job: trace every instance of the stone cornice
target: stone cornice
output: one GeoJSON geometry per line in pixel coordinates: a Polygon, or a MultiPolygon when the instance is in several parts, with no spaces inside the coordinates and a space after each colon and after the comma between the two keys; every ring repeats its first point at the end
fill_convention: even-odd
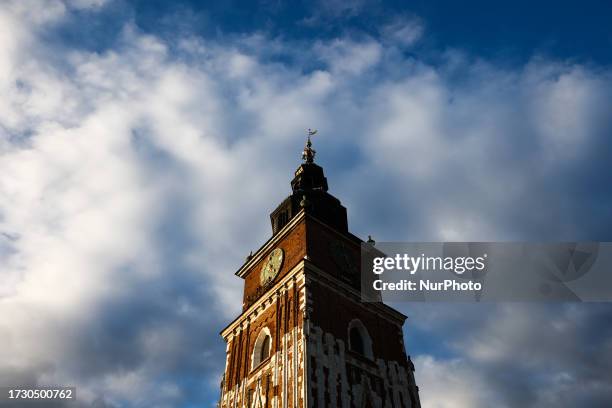
{"type": "Polygon", "coordinates": [[[361,293],[349,285],[319,268],[310,261],[306,261],[305,266],[305,274],[307,281],[314,277],[308,272],[311,271],[316,274],[318,282],[335,291],[356,303],[363,304],[367,304],[380,314],[389,320],[393,321],[401,327],[407,318],[407,316],[387,305],[381,302],[365,302],[361,301],[361,293]]]}
{"type": "Polygon", "coordinates": [[[247,272],[255,265],[259,262],[267,251],[275,246],[296,226],[305,218],[305,212],[302,208],[277,234],[274,235],[255,252],[235,273],[238,277],[244,278],[247,272]]]}

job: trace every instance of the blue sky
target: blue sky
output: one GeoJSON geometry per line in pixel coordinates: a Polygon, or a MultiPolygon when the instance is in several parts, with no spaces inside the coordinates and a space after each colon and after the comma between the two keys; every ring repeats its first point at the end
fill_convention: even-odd
{"type": "Polygon", "coordinates": [[[310,2],[250,1],[207,2],[180,0],[171,2],[163,1],[115,1],[113,6],[97,11],[92,25],[79,24],[83,20],[93,16],[89,10],[78,13],[73,21],[58,31],[63,41],[69,41],[73,44],[99,50],[110,46],[125,21],[130,20],[144,31],[166,36],[189,33],[210,37],[219,37],[260,32],[289,39],[311,41],[315,39],[327,39],[350,33],[358,36],[377,35],[379,27],[395,17],[405,15],[419,17],[427,27],[428,35],[415,51],[422,55],[449,47],[456,47],[482,57],[499,59],[507,63],[521,64],[537,54],[576,61],[606,64],[611,63],[610,46],[612,35],[607,27],[611,8],[609,2],[601,1],[569,2],[545,1],[536,2],[520,1],[494,4],[486,1],[457,2],[439,1],[416,2],[355,0],[351,1],[310,2]]]}
{"type": "MultiPolygon", "coordinates": [[[[215,405],[225,348],[217,332],[240,312],[241,282],[233,273],[247,254],[271,236],[268,214],[290,191],[289,182],[299,159],[307,127],[320,129],[314,144],[333,193],[348,208],[350,229],[359,236],[373,235],[377,240],[610,240],[610,178],[612,119],[612,33],[606,25],[612,14],[607,2],[472,3],[355,1],[206,3],[103,0],[2,1],[0,13],[0,384],[76,384],[82,407],[183,407],[215,405]]],[[[612,398],[609,376],[612,359],[611,307],[607,304],[518,304],[460,305],[396,304],[409,318],[404,332],[425,407],[605,406],[612,398]]]]}

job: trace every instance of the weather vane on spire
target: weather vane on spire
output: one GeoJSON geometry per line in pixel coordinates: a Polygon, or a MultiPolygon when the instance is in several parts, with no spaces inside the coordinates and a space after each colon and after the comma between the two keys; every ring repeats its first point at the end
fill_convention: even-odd
{"type": "Polygon", "coordinates": [[[316,152],[312,147],[311,136],[315,135],[317,133],[317,129],[313,130],[309,128],[307,131],[307,142],[302,154],[302,158],[305,162],[309,163],[313,163],[316,152]]]}

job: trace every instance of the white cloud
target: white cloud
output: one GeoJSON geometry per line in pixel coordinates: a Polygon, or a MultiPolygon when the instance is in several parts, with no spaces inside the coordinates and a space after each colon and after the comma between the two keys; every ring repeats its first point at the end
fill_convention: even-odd
{"type": "Polygon", "coordinates": [[[610,80],[609,73],[596,74],[580,66],[552,66],[535,62],[527,71],[525,81],[527,86],[533,86],[529,94],[533,124],[542,140],[542,144],[547,147],[551,160],[571,160],[581,156],[584,152],[584,148],[588,146],[589,138],[600,131],[601,124],[605,122],[606,114],[605,110],[610,90],[610,80]]]}
{"type": "Polygon", "coordinates": [[[431,356],[423,355],[414,359],[415,371],[420,391],[420,398],[422,407],[441,408],[456,408],[469,407],[474,408],[495,406],[500,407],[507,407],[494,394],[491,389],[487,389],[487,380],[477,371],[460,359],[446,360],[439,360],[431,356]]]}
{"type": "MultiPolygon", "coordinates": [[[[380,237],[406,237],[494,239],[525,235],[534,222],[512,222],[512,228],[505,228],[518,202],[531,209],[528,196],[539,190],[539,183],[557,169],[575,169],[596,145],[598,132],[607,125],[601,104],[610,100],[610,75],[582,67],[540,61],[514,73],[482,63],[454,60],[453,69],[466,71],[467,85],[452,84],[447,66],[436,67],[388,52],[389,43],[371,38],[361,41],[340,37],[298,50],[294,44],[259,34],[222,41],[188,38],[179,41],[180,53],[170,43],[127,24],[115,49],[99,52],[60,48],[62,65],[52,58],[38,30],[69,16],[74,7],[102,7],[99,1],[65,3],[50,0],[45,10],[14,1],[0,11],[0,165],[0,258],[0,339],[0,377],[24,372],[48,382],[75,382],[90,402],[103,395],[148,403],[182,398],[175,384],[163,384],[159,395],[151,391],[160,373],[180,367],[190,375],[216,376],[224,356],[217,330],[240,310],[240,282],[232,273],[248,252],[269,236],[267,213],[288,194],[291,172],[298,163],[304,128],[318,127],[322,136],[315,143],[330,178],[331,190],[347,204],[355,229],[380,228],[380,237]],[[562,164],[549,160],[548,144],[555,152],[569,146],[580,155],[564,155],[562,164]],[[281,63],[270,57],[277,54],[293,57],[297,65],[281,63]],[[216,359],[193,350],[203,347],[220,352],[216,359]],[[376,194],[393,194],[394,200],[382,200],[376,194]],[[314,61],[324,65],[306,69],[314,61]]],[[[405,46],[417,42],[420,32],[412,20],[389,28],[388,35],[405,46]]],[[[457,363],[425,358],[416,361],[428,370],[426,385],[446,375],[436,364],[461,371],[457,363]]],[[[465,390],[461,379],[450,380],[455,397],[478,405],[480,398],[465,390]]],[[[566,210],[552,209],[542,224],[550,228],[566,210]]],[[[554,190],[543,198],[554,203],[560,196],[554,190]]],[[[431,403],[451,407],[441,395],[431,403]]],[[[466,379],[479,375],[466,369],[466,379]]]]}
{"type": "Polygon", "coordinates": [[[327,63],[331,72],[341,77],[345,74],[359,75],[368,69],[376,65],[381,59],[383,50],[380,43],[374,41],[356,42],[352,40],[342,39],[338,39],[328,42],[315,44],[314,53],[322,60],[327,63]]]}
{"type": "Polygon", "coordinates": [[[415,44],[422,37],[424,30],[424,24],[418,17],[412,16],[407,17],[398,17],[386,25],[382,29],[382,34],[387,40],[393,44],[396,44],[403,47],[409,47],[415,44]]]}

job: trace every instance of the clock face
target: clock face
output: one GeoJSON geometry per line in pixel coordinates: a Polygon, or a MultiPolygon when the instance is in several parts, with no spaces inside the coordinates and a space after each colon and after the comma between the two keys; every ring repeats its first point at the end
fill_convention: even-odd
{"type": "Polygon", "coordinates": [[[260,279],[262,286],[272,281],[276,276],[281,268],[284,256],[284,252],[281,248],[277,248],[270,253],[265,263],[262,268],[260,275],[260,279]]]}

